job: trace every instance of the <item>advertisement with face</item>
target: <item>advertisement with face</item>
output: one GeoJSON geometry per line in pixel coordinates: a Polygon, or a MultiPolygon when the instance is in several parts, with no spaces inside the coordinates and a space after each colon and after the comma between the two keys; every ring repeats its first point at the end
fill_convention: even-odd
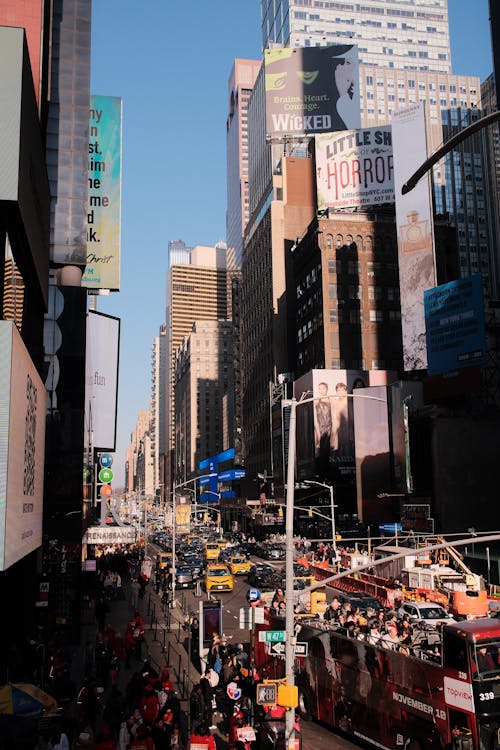
{"type": "Polygon", "coordinates": [[[311,391],[315,401],[297,409],[297,460],[298,478],[314,475],[333,478],[338,481],[354,483],[355,473],[354,429],[352,400],[349,396],[356,388],[364,388],[369,382],[368,373],[354,370],[313,370],[294,384],[294,391],[298,399],[301,395],[300,390],[307,386],[306,390],[311,391]]]}
{"type": "Polygon", "coordinates": [[[265,51],[266,132],[269,137],[279,137],[285,135],[310,135],[341,130],[361,128],[360,110],[358,50],[357,45],[332,45],[327,47],[269,49],[265,51]]]}
{"type": "Polygon", "coordinates": [[[390,126],[317,135],[315,139],[318,209],[366,206],[394,202],[392,135],[390,126]]]}

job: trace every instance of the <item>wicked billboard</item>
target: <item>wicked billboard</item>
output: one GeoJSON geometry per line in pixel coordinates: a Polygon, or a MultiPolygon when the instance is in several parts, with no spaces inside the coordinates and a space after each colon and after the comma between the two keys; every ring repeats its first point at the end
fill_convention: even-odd
{"type": "Polygon", "coordinates": [[[266,132],[269,137],[280,137],[288,135],[308,135],[350,129],[361,128],[360,115],[358,48],[354,45],[333,45],[319,48],[283,48],[265,50],[266,132]]]}

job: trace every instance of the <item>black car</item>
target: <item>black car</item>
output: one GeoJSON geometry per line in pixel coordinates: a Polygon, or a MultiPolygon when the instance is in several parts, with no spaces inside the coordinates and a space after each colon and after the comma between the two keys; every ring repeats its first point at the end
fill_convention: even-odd
{"type": "Polygon", "coordinates": [[[186,561],[186,566],[191,569],[194,580],[197,580],[203,576],[206,568],[206,564],[203,558],[195,558],[193,557],[186,561]]]}
{"type": "Polygon", "coordinates": [[[257,563],[251,566],[249,574],[248,572],[247,580],[249,584],[258,588],[273,588],[275,585],[275,578],[276,572],[272,566],[264,563],[257,563]]]}

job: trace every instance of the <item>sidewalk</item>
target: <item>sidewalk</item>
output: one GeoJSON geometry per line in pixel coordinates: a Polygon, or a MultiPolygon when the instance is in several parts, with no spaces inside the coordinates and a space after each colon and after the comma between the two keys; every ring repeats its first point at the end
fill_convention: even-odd
{"type": "MultiPolygon", "coordinates": [[[[181,702],[182,709],[187,713],[189,709],[189,696],[193,685],[199,682],[200,675],[190,662],[186,647],[186,633],[183,628],[184,614],[178,601],[174,609],[166,609],[161,606],[160,601],[151,588],[137,606],[145,622],[145,630],[142,657],[141,662],[132,657],[129,670],[123,662],[118,673],[117,684],[123,693],[132,675],[147,660],[159,674],[164,667],[169,667],[171,679],[181,702]]],[[[72,667],[72,677],[79,688],[82,683],[89,666],[93,666],[91,656],[96,641],[97,627],[92,608],[82,612],[81,645],[75,656],[72,667]]],[[[127,625],[136,608],[132,606],[129,581],[125,579],[123,587],[124,598],[110,601],[107,622],[114,629],[123,636],[127,625]]],[[[317,750],[318,744],[317,731],[306,723],[302,723],[302,750],[317,750]]],[[[227,747],[227,739],[215,729],[217,745],[221,750],[227,747]]]]}
{"type": "MultiPolygon", "coordinates": [[[[131,657],[129,669],[123,662],[117,676],[116,682],[123,694],[132,676],[147,659],[152,667],[159,675],[164,666],[170,670],[170,677],[180,700],[182,709],[187,713],[189,706],[189,696],[193,685],[200,681],[200,675],[190,662],[185,644],[187,639],[184,629],[184,614],[179,605],[171,609],[162,606],[152,587],[148,587],[144,598],[138,600],[137,607],[132,606],[132,594],[129,581],[123,580],[123,598],[108,601],[109,611],[105,622],[123,637],[128,624],[135,610],[139,611],[145,622],[145,629],[141,660],[131,657]]],[[[76,650],[72,663],[72,677],[78,689],[83,683],[85,675],[90,672],[96,673],[93,656],[98,628],[93,609],[89,607],[82,612],[80,647],[76,650]]],[[[104,701],[109,693],[109,686],[104,695],[104,701]]]]}

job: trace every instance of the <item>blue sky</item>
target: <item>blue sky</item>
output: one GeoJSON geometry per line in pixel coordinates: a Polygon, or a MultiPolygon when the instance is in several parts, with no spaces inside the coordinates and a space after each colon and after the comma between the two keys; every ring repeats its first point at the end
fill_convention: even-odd
{"type": "MultiPolygon", "coordinates": [[[[227,111],[227,85],[234,57],[260,59],[260,0],[193,0],[187,3],[170,0],[150,0],[140,6],[128,0],[93,0],[92,65],[92,93],[123,97],[122,257],[121,292],[98,298],[98,310],[121,318],[121,335],[117,453],[115,458],[116,486],[123,482],[124,453],[139,410],[149,407],[151,384],[151,346],[165,315],[165,290],[168,240],[181,239],[188,244],[212,245],[225,238],[226,183],[225,126],[227,111]]],[[[452,72],[479,76],[482,81],[492,70],[488,0],[448,0],[452,51],[452,72]]]]}

